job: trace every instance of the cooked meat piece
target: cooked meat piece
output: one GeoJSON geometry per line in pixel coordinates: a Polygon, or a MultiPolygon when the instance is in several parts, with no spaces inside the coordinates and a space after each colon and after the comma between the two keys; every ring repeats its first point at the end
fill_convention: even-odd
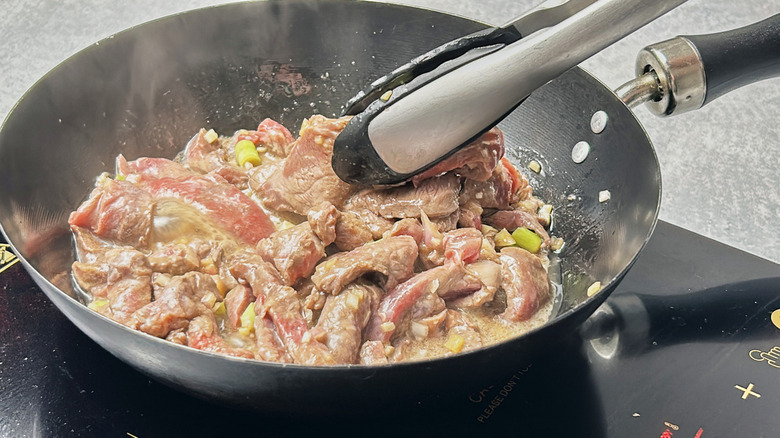
{"type": "Polygon", "coordinates": [[[230,274],[237,279],[246,282],[250,287],[255,297],[262,297],[268,294],[271,289],[285,285],[279,273],[271,263],[264,261],[258,253],[247,250],[236,253],[232,256],[228,262],[230,274]]]}
{"type": "Polygon", "coordinates": [[[431,222],[437,227],[440,232],[446,232],[451,231],[457,228],[459,222],[460,214],[460,210],[458,209],[449,214],[445,216],[433,217],[430,218],[431,222]]]}
{"type": "Polygon", "coordinates": [[[213,279],[209,275],[198,272],[190,272],[184,275],[172,277],[167,285],[154,291],[155,300],[134,312],[130,324],[134,328],[157,337],[165,337],[173,330],[184,328],[188,326],[190,320],[206,312],[212,311],[200,301],[207,294],[212,293],[216,296],[218,292],[213,279]]]}
{"type": "Polygon", "coordinates": [[[473,293],[467,295],[450,301],[451,306],[463,309],[470,308],[478,308],[489,302],[493,301],[496,292],[501,284],[502,272],[501,264],[488,260],[479,260],[466,266],[466,270],[480,280],[482,284],[481,288],[473,293]]]}
{"type": "Polygon", "coordinates": [[[264,305],[275,326],[276,330],[285,346],[296,363],[307,365],[329,365],[337,363],[325,345],[313,338],[312,334],[309,330],[305,320],[302,315],[301,303],[295,290],[288,286],[276,286],[268,289],[265,299],[264,305]]]}
{"type": "Polygon", "coordinates": [[[546,248],[549,244],[550,238],[544,227],[540,224],[536,215],[520,209],[515,210],[504,210],[498,211],[489,216],[484,217],[483,222],[499,229],[504,228],[511,231],[520,227],[524,227],[533,231],[542,238],[542,246],[546,248]]]}
{"type": "Polygon", "coordinates": [[[336,226],[336,237],[334,242],[339,249],[343,251],[350,251],[374,240],[373,234],[359,215],[353,212],[343,212],[338,219],[336,226]]]}
{"type": "Polygon", "coordinates": [[[476,181],[484,181],[489,178],[497,164],[504,154],[504,142],[503,135],[499,128],[495,127],[483,134],[471,143],[429,169],[413,177],[412,181],[417,186],[424,180],[436,176],[448,171],[476,181]]]}
{"type": "Polygon", "coordinates": [[[228,292],[225,297],[224,302],[226,312],[228,319],[229,326],[233,328],[238,328],[241,324],[240,318],[249,305],[256,300],[250,288],[245,285],[239,284],[228,292]]]}
{"type": "Polygon", "coordinates": [[[163,246],[153,251],[148,257],[149,264],[154,272],[167,273],[173,275],[183,275],[184,273],[198,269],[200,265],[200,259],[194,250],[190,247],[182,243],[171,243],[163,246]]]}
{"type": "Polygon", "coordinates": [[[289,363],[294,362],[285,349],[283,344],[277,333],[273,322],[270,317],[266,314],[266,310],[261,306],[256,304],[255,309],[256,315],[254,322],[255,347],[256,358],[267,361],[289,363]]]}
{"type": "Polygon", "coordinates": [[[316,326],[311,332],[322,332],[325,343],[337,363],[357,363],[362,339],[362,333],[369,319],[372,307],[378,302],[382,292],[378,287],[369,283],[359,282],[353,282],[348,285],[337,295],[328,296],[316,326]]]}
{"type": "Polygon", "coordinates": [[[144,255],[137,251],[124,248],[122,249],[112,249],[106,252],[106,263],[108,267],[108,273],[106,285],[110,309],[115,320],[126,324],[133,313],[148,304],[151,298],[151,269],[144,255]]]}
{"type": "Polygon", "coordinates": [[[399,236],[404,235],[412,237],[419,244],[423,240],[424,230],[419,220],[412,218],[406,218],[395,222],[390,230],[386,231],[383,235],[383,237],[399,236]]]}
{"type": "Polygon", "coordinates": [[[320,239],[325,247],[336,241],[337,235],[337,224],[340,218],[341,214],[334,205],[328,202],[324,202],[315,209],[310,210],[307,215],[307,219],[313,231],[320,239]]]}
{"type": "Polygon", "coordinates": [[[213,313],[207,312],[193,318],[189,323],[187,327],[187,345],[197,349],[230,356],[254,359],[255,355],[249,350],[229,346],[219,334],[218,328],[213,313]]]}
{"type": "Polygon", "coordinates": [[[515,182],[509,170],[501,162],[495,169],[490,178],[485,181],[479,181],[467,179],[464,181],[463,188],[459,198],[460,205],[465,205],[470,202],[473,202],[484,208],[509,209],[511,205],[520,199],[515,191],[515,182]]]}
{"type": "Polygon", "coordinates": [[[177,178],[190,176],[194,173],[178,163],[165,158],[158,158],[142,157],[130,162],[127,161],[124,156],[120,154],[116,160],[115,166],[117,175],[121,175],[129,182],[136,184],[143,181],[152,180],[160,178],[177,178]]]}
{"type": "Polygon", "coordinates": [[[395,287],[387,293],[380,303],[379,307],[372,317],[366,330],[367,339],[388,342],[404,318],[419,299],[427,293],[436,293],[444,299],[455,298],[466,295],[480,289],[482,285],[478,278],[466,271],[463,265],[449,260],[443,265],[422,272],[395,287]]]}
{"type": "Polygon", "coordinates": [[[419,218],[422,211],[430,217],[440,217],[449,215],[458,210],[458,194],[460,190],[460,178],[452,174],[447,174],[422,181],[417,187],[410,184],[386,189],[378,189],[370,188],[362,190],[354,194],[345,202],[344,210],[359,211],[367,210],[386,218],[419,218]]]}
{"type": "Polygon", "coordinates": [[[127,162],[120,156],[117,160],[117,172],[123,172],[125,178],[151,194],[154,199],[174,198],[191,206],[223,229],[246,243],[253,244],[272,233],[275,229],[272,223],[260,206],[247,195],[217,174],[201,175],[188,170],[181,165],[172,161],[160,158],[141,158],[132,162],[127,162]]]}
{"type": "Polygon", "coordinates": [[[462,352],[473,350],[483,346],[482,337],[477,326],[471,321],[467,315],[456,310],[449,309],[447,312],[446,324],[446,328],[448,332],[448,336],[455,334],[461,337],[464,342],[462,352]]]}
{"type": "Polygon", "coordinates": [[[144,255],[135,249],[127,247],[113,247],[100,253],[92,263],[74,262],[72,266],[74,277],[81,287],[90,291],[95,298],[104,298],[108,299],[108,306],[97,309],[102,313],[121,323],[126,324],[134,312],[149,303],[152,298],[152,290],[151,281],[152,271],[144,255]]]}
{"type": "Polygon", "coordinates": [[[165,339],[170,342],[181,345],[187,345],[188,339],[187,334],[187,330],[183,329],[178,329],[171,331],[165,339]]]}
{"type": "Polygon", "coordinates": [[[411,277],[414,271],[414,264],[418,254],[418,249],[415,240],[409,236],[393,236],[366,244],[351,251],[333,255],[318,265],[311,279],[319,290],[335,295],[339,293],[344,286],[365,274],[371,272],[377,272],[383,274],[387,279],[385,283],[385,290],[389,290],[411,277]]]}
{"type": "Polygon", "coordinates": [[[422,238],[419,242],[419,249],[420,259],[423,265],[427,269],[441,265],[444,261],[443,235],[435,224],[423,213],[420,218],[423,231],[422,238]]]}
{"type": "Polygon", "coordinates": [[[322,241],[313,231],[311,226],[307,221],[295,226],[275,232],[269,237],[260,241],[257,246],[258,253],[264,260],[273,263],[287,285],[293,285],[297,280],[311,275],[316,265],[325,255],[325,248],[322,241]]]}
{"type": "MultiPolygon", "coordinates": [[[[447,309],[443,308],[440,312],[436,313],[431,313],[427,316],[414,320],[417,323],[426,326],[428,329],[429,337],[438,334],[442,325],[446,319],[447,309]]],[[[443,303],[443,300],[440,301],[443,303]]]]}
{"type": "Polygon", "coordinates": [[[143,247],[147,244],[150,234],[154,201],[148,193],[128,182],[106,178],[100,178],[90,196],[76,211],[70,214],[69,221],[71,228],[76,227],[86,228],[99,237],[124,245],[143,247]]]}
{"type": "Polygon", "coordinates": [[[502,263],[502,287],[506,293],[507,299],[507,307],[502,317],[509,321],[522,321],[531,317],[551,296],[549,279],[540,259],[524,249],[513,247],[502,248],[500,255],[502,263]]]}
{"type": "Polygon", "coordinates": [[[286,157],[290,152],[295,140],[289,130],[282,125],[272,119],[266,118],[259,125],[257,130],[238,134],[238,140],[246,139],[252,141],[256,146],[267,148],[270,152],[279,157],[286,157]]]}
{"type": "Polygon", "coordinates": [[[174,198],[184,202],[198,210],[202,214],[228,232],[245,243],[254,245],[261,239],[269,236],[275,229],[274,225],[258,204],[237,188],[229,184],[220,177],[212,174],[204,176],[194,174],[187,177],[175,178],[165,177],[145,182],[141,185],[156,198],[174,198]]]}
{"type": "Polygon", "coordinates": [[[448,232],[443,235],[442,242],[444,249],[444,255],[445,259],[465,263],[471,263],[479,259],[483,237],[481,232],[473,228],[462,228],[448,232]]]}
{"type": "Polygon", "coordinates": [[[248,178],[246,170],[238,166],[236,162],[226,150],[222,148],[221,142],[215,140],[212,144],[205,139],[206,129],[201,129],[190,141],[187,145],[184,152],[184,163],[188,168],[193,170],[198,173],[216,173],[231,184],[242,190],[248,188],[248,178]]]}
{"type": "Polygon", "coordinates": [[[481,216],[483,212],[483,207],[473,200],[469,200],[464,204],[460,205],[458,221],[458,225],[465,228],[475,228],[479,230],[482,228],[482,221],[481,216]]]}
{"type": "Polygon", "coordinates": [[[256,314],[268,314],[273,322],[276,332],[295,363],[314,365],[332,364],[335,360],[323,344],[313,339],[303,314],[301,302],[296,291],[292,288],[283,284],[282,280],[273,265],[263,260],[257,255],[249,253],[237,254],[231,264],[231,273],[248,283],[257,299],[255,304],[256,314]]]}
{"type": "Polygon", "coordinates": [[[352,187],[337,176],[331,166],[332,149],[334,141],[350,118],[328,119],[322,116],[314,116],[304,124],[299,138],[293,145],[289,155],[279,167],[264,181],[256,181],[253,173],[250,184],[267,208],[278,211],[284,211],[305,215],[324,201],[328,201],[338,208],[352,191],[352,187]]]}
{"type": "Polygon", "coordinates": [[[367,365],[384,365],[389,363],[388,359],[385,353],[385,344],[379,341],[366,341],[361,347],[359,352],[360,364],[367,365]]]}
{"type": "Polygon", "coordinates": [[[445,258],[470,263],[477,259],[480,254],[482,243],[482,235],[480,231],[472,228],[456,229],[443,234],[423,215],[422,224],[423,235],[419,243],[420,258],[426,268],[443,265],[445,258]]]}
{"type": "Polygon", "coordinates": [[[341,251],[350,251],[354,249],[381,237],[386,232],[391,229],[393,224],[392,220],[386,219],[379,216],[374,213],[366,211],[359,212],[353,211],[343,211],[337,221],[335,243],[341,251]]]}

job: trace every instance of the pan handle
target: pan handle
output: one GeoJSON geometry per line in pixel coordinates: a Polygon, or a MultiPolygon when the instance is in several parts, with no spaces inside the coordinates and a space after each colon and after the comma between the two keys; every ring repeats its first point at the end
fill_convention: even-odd
{"type": "Polygon", "coordinates": [[[638,77],[618,88],[615,93],[629,106],[633,107],[646,102],[651,111],[662,116],[681,113],[699,108],[733,89],[768,78],[780,76],[780,13],[759,22],[740,28],[724,32],[703,35],[681,36],[659,43],[648,46],[641,50],[637,58],[636,71],[638,77]]]}

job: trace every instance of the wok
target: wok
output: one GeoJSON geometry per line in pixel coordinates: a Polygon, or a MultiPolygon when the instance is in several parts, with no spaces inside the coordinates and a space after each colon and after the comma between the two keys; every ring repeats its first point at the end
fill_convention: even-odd
{"type": "Polygon", "coordinates": [[[574,69],[539,90],[500,124],[505,133],[509,158],[521,169],[532,159],[542,163],[543,173],[526,172],[537,194],[555,206],[554,233],[567,241],[560,257],[562,292],[555,297],[555,316],[546,325],[525,335],[481,350],[440,359],[386,366],[307,367],[230,358],[179,346],[129,329],[85,308],[72,287],[69,273],[74,254],[66,216],[86,197],[97,174],[112,170],[113,160],[121,152],[129,159],[145,156],[173,157],[195,131],[205,125],[225,134],[271,116],[295,131],[301,120],[314,113],[336,116],[342,103],[378,75],[448,40],[484,28],[480,23],[429,11],[381,4],[345,2],[266,2],[220,6],[165,18],[125,31],[80,52],[35,83],[10,113],[0,132],[0,218],[3,234],[43,292],[76,326],[111,353],[152,378],[196,396],[236,406],[272,411],[322,413],[439,403],[453,390],[477,389],[492,376],[522,368],[539,351],[550,348],[581,324],[606,298],[624,276],[651,235],[657,219],[660,197],[660,171],[652,145],[634,115],[612,92],[582,70],[574,69]],[[582,140],[592,145],[588,159],[577,165],[571,160],[571,147],[582,140]],[[597,135],[590,127],[591,116],[599,110],[609,115],[607,128],[597,135]],[[596,280],[605,285],[600,293],[588,298],[586,290],[596,280]],[[601,190],[611,191],[610,202],[597,201],[601,190]]]}

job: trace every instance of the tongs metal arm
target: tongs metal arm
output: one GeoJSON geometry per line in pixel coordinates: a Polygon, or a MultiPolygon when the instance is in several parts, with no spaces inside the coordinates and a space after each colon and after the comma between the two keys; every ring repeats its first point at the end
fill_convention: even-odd
{"type": "Polygon", "coordinates": [[[422,57],[418,64],[426,66],[420,76],[404,76],[412,69],[389,75],[390,79],[376,81],[372,91],[364,95],[374,97],[361,102],[362,110],[350,113],[355,115],[334,143],[333,168],[340,177],[349,182],[376,184],[392,184],[401,182],[430,167],[472,140],[502,119],[532,92],[594,54],[685,1],[681,0],[570,0],[563,3],[545,4],[503,27],[488,31],[480,38],[467,40],[476,44],[465,43],[442,58],[437,49],[422,57]],[[458,57],[452,58],[452,53],[463,53],[458,57]]]}
{"type": "MultiPolygon", "coordinates": [[[[464,36],[448,42],[415,58],[375,81],[347,102],[342,115],[354,115],[364,111],[369,104],[377,100],[385,93],[411,81],[440,67],[445,63],[463,57],[467,52],[481,48],[490,48],[496,50],[540,30],[557,24],[598,0],[550,0],[498,27],[493,27],[464,36]]],[[[465,57],[459,64],[467,62],[474,57],[465,57]]],[[[479,53],[483,56],[493,50],[479,53]]]]}

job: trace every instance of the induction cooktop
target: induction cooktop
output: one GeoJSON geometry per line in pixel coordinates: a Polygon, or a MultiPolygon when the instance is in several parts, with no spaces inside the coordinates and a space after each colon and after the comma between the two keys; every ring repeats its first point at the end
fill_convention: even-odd
{"type": "Polygon", "coordinates": [[[100,348],[59,313],[23,269],[8,245],[0,242],[0,437],[96,437],[323,436],[471,436],[657,438],[780,437],[780,266],[661,221],[638,261],[606,303],[576,332],[530,361],[518,362],[512,374],[491,376],[491,384],[430,405],[401,406],[396,410],[364,410],[327,418],[313,417],[304,411],[291,415],[236,410],[185,395],[147,378],[100,348]]]}

